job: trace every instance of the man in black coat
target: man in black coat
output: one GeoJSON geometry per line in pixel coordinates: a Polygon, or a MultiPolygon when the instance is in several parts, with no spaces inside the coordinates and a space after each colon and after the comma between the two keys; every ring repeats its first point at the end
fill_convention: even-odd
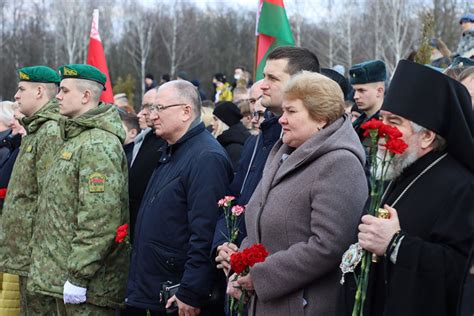
{"type": "MultiPolygon", "coordinates": [[[[394,158],[388,177],[390,181],[381,204],[390,214],[389,220],[363,215],[358,236],[360,246],[380,257],[379,263],[372,264],[369,280],[369,288],[364,315],[405,315],[455,315],[461,282],[473,236],[473,228],[469,220],[473,213],[474,189],[474,122],[469,93],[463,86],[454,80],[428,67],[408,61],[401,61],[396,70],[381,110],[381,117],[385,123],[397,127],[403,134],[402,138],[409,146],[405,153],[394,158]]],[[[348,281],[354,278],[347,276],[348,281]]]]}
{"type": "MultiPolygon", "coordinates": [[[[226,194],[233,174],[231,165],[224,150],[210,133],[206,129],[200,118],[201,102],[196,88],[189,82],[182,80],[175,80],[160,86],[153,104],[150,108],[150,117],[154,124],[156,134],[165,140],[166,144],[160,148],[161,154],[160,159],[147,187],[138,215],[126,296],[126,304],[138,308],[151,310],[153,315],[165,315],[164,303],[169,307],[173,304],[177,305],[180,315],[218,315],[209,304],[209,296],[213,287],[216,271],[210,255],[214,230],[218,215],[217,201],[226,194]],[[161,284],[168,281],[179,286],[177,292],[167,302],[160,303],[161,284]]],[[[223,304],[217,309],[223,311],[223,304]]]]}
{"type": "Polygon", "coordinates": [[[142,129],[141,133],[135,138],[132,156],[131,165],[129,169],[129,198],[130,220],[130,236],[133,243],[136,220],[141,202],[149,180],[158,163],[160,157],[159,148],[166,142],[162,139],[154,134],[153,127],[153,123],[150,119],[149,109],[153,104],[157,91],[156,89],[151,89],[144,94],[142,102],[142,107],[138,115],[140,128],[142,129]]]}

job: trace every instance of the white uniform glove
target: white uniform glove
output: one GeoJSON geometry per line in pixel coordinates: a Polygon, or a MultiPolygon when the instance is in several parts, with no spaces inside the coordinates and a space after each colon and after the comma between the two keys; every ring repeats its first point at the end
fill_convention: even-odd
{"type": "Polygon", "coordinates": [[[86,301],[86,295],[87,289],[85,288],[79,287],[74,285],[68,281],[66,281],[64,285],[63,294],[63,299],[65,304],[78,304],[82,303],[86,301]]]}

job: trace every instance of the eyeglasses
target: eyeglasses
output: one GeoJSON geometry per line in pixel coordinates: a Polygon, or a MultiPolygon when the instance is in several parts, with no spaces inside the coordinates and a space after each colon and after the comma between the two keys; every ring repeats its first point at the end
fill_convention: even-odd
{"type": "Polygon", "coordinates": [[[252,112],[252,119],[256,119],[258,121],[264,116],[264,112],[262,111],[256,111],[252,112]]]}
{"type": "Polygon", "coordinates": [[[180,103],[180,104],[162,105],[161,104],[151,105],[149,108],[150,113],[158,113],[163,111],[168,108],[173,107],[179,106],[186,105],[185,103],[180,103]]]}
{"type": "Polygon", "coordinates": [[[146,103],[142,105],[140,109],[139,113],[144,116],[148,116],[149,114],[149,110],[152,105],[153,104],[147,103],[146,103]]]}

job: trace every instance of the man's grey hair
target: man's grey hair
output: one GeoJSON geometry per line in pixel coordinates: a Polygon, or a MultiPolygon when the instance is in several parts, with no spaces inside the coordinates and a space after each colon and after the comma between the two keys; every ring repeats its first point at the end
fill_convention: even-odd
{"type": "Polygon", "coordinates": [[[89,80],[83,79],[75,79],[75,83],[77,88],[82,92],[86,91],[84,90],[89,90],[91,93],[92,101],[98,103],[100,99],[100,97],[104,89],[103,85],[97,82],[89,80]]]}
{"type": "MultiPolygon", "coordinates": [[[[446,149],[447,145],[447,141],[441,136],[435,133],[435,138],[432,144],[433,150],[433,151],[438,152],[440,152],[446,149]]],[[[411,126],[414,133],[419,133],[432,131],[428,129],[417,124],[412,121],[410,121],[411,126]]]]}
{"type": "Polygon", "coordinates": [[[172,87],[176,93],[177,98],[178,98],[177,102],[185,102],[191,104],[195,118],[200,118],[201,114],[201,100],[200,95],[197,88],[193,84],[188,81],[184,80],[174,80],[166,83],[162,86],[168,87],[172,87]]]}

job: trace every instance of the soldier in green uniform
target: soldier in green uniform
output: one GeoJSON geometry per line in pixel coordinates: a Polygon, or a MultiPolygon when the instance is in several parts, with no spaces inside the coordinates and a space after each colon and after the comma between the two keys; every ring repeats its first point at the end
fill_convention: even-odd
{"type": "Polygon", "coordinates": [[[364,138],[363,135],[364,130],[360,127],[363,123],[373,118],[378,118],[381,107],[384,99],[385,85],[384,81],[386,80],[387,76],[385,63],[380,60],[371,60],[359,64],[353,65],[349,71],[350,82],[354,90],[354,100],[359,110],[363,112],[353,123],[354,128],[362,142],[364,138]]]}
{"type": "Polygon", "coordinates": [[[32,241],[31,265],[28,283],[28,290],[55,298],[55,306],[59,315],[115,315],[115,309],[122,304],[126,285],[129,257],[128,245],[124,242],[116,244],[115,238],[117,227],[128,222],[127,161],[122,146],[125,135],[118,112],[115,106],[98,102],[106,81],[105,75],[93,66],[76,64],[59,67],[61,78],[60,91],[56,96],[61,114],[67,117],[59,119],[60,134],[65,143],[56,154],[56,158],[47,175],[39,200],[38,215],[32,241]]]}
{"type": "Polygon", "coordinates": [[[21,315],[34,315],[39,313],[36,308],[49,299],[41,296],[27,295],[26,286],[26,281],[29,270],[31,250],[29,246],[37,212],[38,197],[43,189],[43,180],[54,159],[56,153],[62,142],[59,136],[58,120],[60,116],[57,102],[55,98],[60,78],[56,71],[46,66],[35,66],[19,69],[18,73],[19,77],[18,90],[15,96],[20,112],[25,115],[20,121],[28,133],[22,140],[22,144],[15,164],[12,173],[6,196],[2,217],[2,226],[0,230],[0,269],[4,272],[20,275],[21,315]]]}

